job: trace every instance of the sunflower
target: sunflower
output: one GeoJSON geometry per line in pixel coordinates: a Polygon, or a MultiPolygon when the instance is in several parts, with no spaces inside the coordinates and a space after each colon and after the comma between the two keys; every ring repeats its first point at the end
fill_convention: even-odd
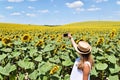
{"type": "Polygon", "coordinates": [[[112,31],[110,33],[109,37],[112,38],[114,37],[116,33],[116,29],[112,29],[112,31]]]}
{"type": "Polygon", "coordinates": [[[58,49],[57,48],[54,50],[54,54],[57,54],[58,49]]]}
{"type": "Polygon", "coordinates": [[[24,34],[21,39],[23,42],[29,42],[30,41],[32,37],[28,34],[24,34]]]}
{"type": "Polygon", "coordinates": [[[57,39],[57,42],[61,42],[61,39],[57,39]]]}
{"type": "Polygon", "coordinates": [[[55,38],[56,37],[51,37],[51,40],[54,40],[55,38]]]}
{"type": "Polygon", "coordinates": [[[102,37],[98,39],[97,44],[98,45],[102,44],[104,42],[104,38],[102,37]]]}
{"type": "Polygon", "coordinates": [[[51,74],[51,75],[58,71],[59,67],[57,64],[56,66],[55,66],[51,69],[49,74],[51,74]]]}
{"type": "Polygon", "coordinates": [[[61,42],[62,40],[62,38],[60,34],[57,38],[57,42],[61,42]]]}
{"type": "Polygon", "coordinates": [[[2,38],[2,44],[5,45],[6,45],[12,41],[8,38],[2,38]]]}
{"type": "Polygon", "coordinates": [[[16,40],[20,37],[17,35],[16,35],[12,37],[14,38],[12,39],[16,40]]]}
{"type": "Polygon", "coordinates": [[[78,41],[86,41],[86,36],[82,36],[80,40],[78,41]]]}
{"type": "Polygon", "coordinates": [[[80,40],[76,40],[74,41],[78,44],[80,40]]]}
{"type": "Polygon", "coordinates": [[[53,40],[55,39],[55,35],[51,35],[50,37],[52,41],[53,40]]]}
{"type": "Polygon", "coordinates": [[[71,44],[67,46],[71,48],[73,46],[71,44]]]}
{"type": "Polygon", "coordinates": [[[34,45],[38,47],[43,46],[44,42],[43,40],[39,40],[36,44],[37,45],[34,45]]]}
{"type": "Polygon", "coordinates": [[[19,38],[18,34],[17,36],[16,34],[14,38],[19,38]]]}
{"type": "Polygon", "coordinates": [[[60,49],[61,48],[63,50],[65,50],[66,46],[65,44],[61,45],[60,49]]]}
{"type": "Polygon", "coordinates": [[[47,36],[44,36],[43,39],[46,40],[47,38],[47,36]]]}
{"type": "Polygon", "coordinates": [[[43,34],[38,34],[37,36],[39,39],[42,35],[43,34]]]}

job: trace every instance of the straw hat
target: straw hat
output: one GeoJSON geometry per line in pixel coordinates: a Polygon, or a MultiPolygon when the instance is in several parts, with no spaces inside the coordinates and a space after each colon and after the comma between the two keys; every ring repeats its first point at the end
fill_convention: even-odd
{"type": "Polygon", "coordinates": [[[88,43],[84,41],[80,41],[76,47],[75,50],[80,54],[89,54],[90,53],[92,48],[91,47],[88,43]]]}

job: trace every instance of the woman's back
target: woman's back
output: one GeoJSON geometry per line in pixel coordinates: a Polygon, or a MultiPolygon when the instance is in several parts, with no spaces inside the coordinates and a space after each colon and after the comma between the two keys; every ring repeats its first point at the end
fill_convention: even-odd
{"type": "MultiPolygon", "coordinates": [[[[83,80],[83,71],[79,69],[78,68],[77,66],[80,60],[80,58],[77,58],[75,61],[74,65],[72,69],[71,75],[70,76],[70,80],[83,80]]],[[[88,64],[90,67],[91,68],[90,62],[86,61],[85,64],[88,64]]],[[[90,80],[90,73],[89,75],[88,78],[89,76],[88,80],[90,80]]]]}

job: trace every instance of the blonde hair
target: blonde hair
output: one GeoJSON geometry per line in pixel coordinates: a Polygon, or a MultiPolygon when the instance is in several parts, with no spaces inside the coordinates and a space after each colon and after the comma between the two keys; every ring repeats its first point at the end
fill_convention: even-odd
{"type": "Polygon", "coordinates": [[[91,66],[91,69],[94,65],[94,61],[92,57],[91,53],[87,53],[89,54],[81,54],[80,56],[80,60],[78,64],[78,69],[82,69],[81,70],[83,69],[83,65],[85,61],[86,61],[90,62],[91,66]]]}

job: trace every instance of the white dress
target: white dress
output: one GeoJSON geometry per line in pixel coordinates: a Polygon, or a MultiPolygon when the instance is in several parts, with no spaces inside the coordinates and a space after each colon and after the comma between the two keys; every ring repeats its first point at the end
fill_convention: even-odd
{"type": "MultiPolygon", "coordinates": [[[[83,74],[82,70],[81,70],[77,68],[77,64],[79,63],[80,58],[77,58],[75,61],[74,65],[72,69],[71,75],[70,76],[70,80],[83,80],[83,74]]],[[[86,61],[85,64],[88,64],[90,67],[91,69],[91,65],[90,62],[86,61]]],[[[88,80],[90,80],[90,75],[89,73],[88,80]]]]}

